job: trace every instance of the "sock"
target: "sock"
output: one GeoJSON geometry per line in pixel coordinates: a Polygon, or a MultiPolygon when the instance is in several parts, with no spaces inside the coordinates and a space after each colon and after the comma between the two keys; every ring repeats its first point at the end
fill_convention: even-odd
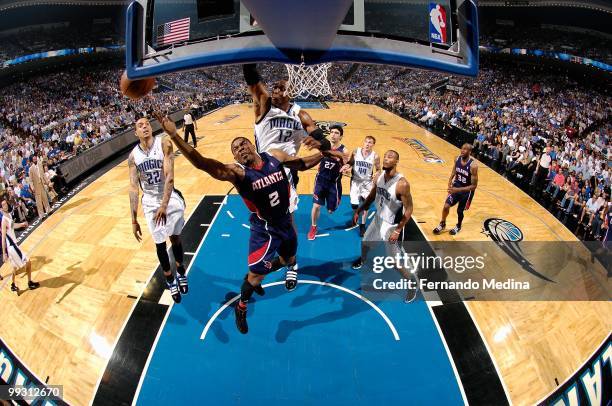
{"type": "Polygon", "coordinates": [[[186,272],[186,271],[183,265],[181,264],[179,265],[177,265],[177,273],[182,276],[184,276],[186,272]]]}
{"type": "Polygon", "coordinates": [[[287,272],[288,271],[293,271],[297,273],[298,271],[298,266],[297,262],[290,265],[286,265],[287,272]]]}
{"type": "Polygon", "coordinates": [[[249,280],[245,278],[241,287],[241,293],[240,297],[239,304],[242,304],[246,306],[246,304],[250,299],[251,298],[254,291],[254,287],[247,281],[249,280]]]}
{"type": "Polygon", "coordinates": [[[156,244],[156,248],[157,254],[161,267],[164,271],[166,271],[170,270],[170,262],[165,242],[158,244],[156,244]]]}
{"type": "MultiPolygon", "coordinates": [[[[184,274],[184,267],[182,267],[183,259],[183,247],[181,242],[179,241],[180,242],[171,245],[173,254],[175,259],[176,263],[181,264],[180,267],[182,268],[182,272],[178,272],[182,275],[184,274]]],[[[177,268],[178,270],[178,265],[177,268]]]]}

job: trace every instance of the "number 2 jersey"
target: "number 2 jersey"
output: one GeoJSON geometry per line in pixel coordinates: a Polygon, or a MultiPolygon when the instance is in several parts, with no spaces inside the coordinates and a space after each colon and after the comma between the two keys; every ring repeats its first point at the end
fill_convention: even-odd
{"type": "Polygon", "coordinates": [[[266,152],[272,149],[279,149],[285,152],[291,156],[295,156],[298,152],[302,141],[307,135],[302,125],[299,115],[301,109],[299,105],[295,104],[291,104],[289,110],[285,111],[276,107],[271,106],[267,113],[258,121],[255,124],[255,137],[256,147],[258,152],[266,152]]]}
{"type": "MultiPolygon", "coordinates": [[[[162,145],[162,136],[155,136],[151,149],[147,152],[144,151],[139,142],[134,148],[132,152],[139,179],[140,186],[143,192],[142,203],[144,208],[153,207],[158,207],[163,199],[165,180],[163,168],[164,156],[162,145]]],[[[176,194],[177,190],[173,190],[172,195],[176,194]]]]}
{"type": "Polygon", "coordinates": [[[237,184],[237,189],[251,213],[251,222],[256,221],[257,218],[273,224],[277,224],[286,221],[289,217],[289,207],[290,185],[282,163],[273,156],[264,152],[259,154],[262,160],[261,167],[250,167],[239,164],[245,171],[245,175],[242,181],[237,184]]]}

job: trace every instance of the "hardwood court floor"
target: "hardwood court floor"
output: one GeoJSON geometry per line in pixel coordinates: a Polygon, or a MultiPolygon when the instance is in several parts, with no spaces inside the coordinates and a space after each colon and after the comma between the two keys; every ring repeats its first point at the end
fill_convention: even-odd
{"type": "MultiPolygon", "coordinates": [[[[123,162],[82,190],[31,234],[22,246],[33,261],[35,279],[41,282],[40,290],[23,292],[19,297],[10,291],[7,280],[0,281],[3,316],[0,320],[0,336],[31,370],[44,380],[48,375],[50,384],[63,384],[65,399],[71,404],[82,405],[90,403],[118,336],[136,301],[157,264],[154,247],[141,212],[139,219],[143,228],[143,241],[139,244],[132,235],[127,192],[127,163],[123,162]]],[[[498,367],[513,404],[532,404],[556,387],[555,378],[561,383],[583,362],[608,334],[612,326],[612,304],[605,302],[469,302],[468,306],[498,367]],[[500,328],[505,332],[505,339],[498,340],[500,328]]],[[[445,188],[453,160],[458,154],[457,148],[425,130],[377,107],[357,104],[335,103],[329,109],[309,111],[315,120],[331,120],[347,123],[343,143],[352,149],[361,145],[365,135],[374,135],[378,140],[375,150],[380,154],[389,149],[396,149],[401,155],[400,169],[410,182],[414,201],[414,215],[428,240],[448,240],[450,235],[433,236],[431,230],[439,220],[441,206],[446,196],[445,188]],[[440,157],[445,163],[426,163],[402,138],[416,139],[440,157]]],[[[471,208],[467,213],[462,232],[454,240],[479,241],[488,239],[481,232],[484,219],[501,216],[519,226],[528,241],[576,241],[575,236],[538,204],[492,170],[481,165],[479,186],[471,208]]],[[[226,162],[232,161],[228,142],[237,135],[252,137],[253,132],[253,114],[249,105],[231,105],[205,117],[198,121],[199,151],[226,162]]],[[[204,194],[225,194],[229,189],[228,184],[215,181],[195,169],[180,155],[176,160],[176,186],[185,196],[188,216],[204,194]]],[[[298,193],[307,194],[312,192],[315,170],[301,174],[298,193]]],[[[309,211],[312,203],[304,198],[299,209],[309,211]]],[[[23,274],[16,281],[21,288],[27,284],[23,274]]],[[[456,215],[451,211],[448,224],[453,224],[456,215]]],[[[5,265],[0,272],[7,276],[10,270],[5,265]]],[[[349,185],[344,179],[344,194],[348,193],[349,185]]]]}

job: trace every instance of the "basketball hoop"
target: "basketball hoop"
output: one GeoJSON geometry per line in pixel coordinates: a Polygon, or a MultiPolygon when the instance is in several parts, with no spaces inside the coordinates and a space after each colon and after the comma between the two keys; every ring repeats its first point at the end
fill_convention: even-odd
{"type": "Polygon", "coordinates": [[[289,83],[287,91],[292,98],[300,97],[307,98],[311,96],[318,97],[330,95],[332,93],[328,82],[327,75],[331,63],[326,63],[306,66],[303,62],[299,64],[285,64],[289,77],[288,81],[289,83]]]}

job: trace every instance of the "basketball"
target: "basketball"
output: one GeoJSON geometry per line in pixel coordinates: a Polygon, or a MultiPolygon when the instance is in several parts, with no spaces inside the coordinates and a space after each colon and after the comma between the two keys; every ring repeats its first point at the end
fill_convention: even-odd
{"type": "Polygon", "coordinates": [[[154,87],[156,83],[155,78],[148,78],[136,80],[130,80],[127,76],[126,72],[124,71],[121,77],[120,82],[120,87],[122,94],[133,100],[137,100],[149,94],[154,87]]]}

